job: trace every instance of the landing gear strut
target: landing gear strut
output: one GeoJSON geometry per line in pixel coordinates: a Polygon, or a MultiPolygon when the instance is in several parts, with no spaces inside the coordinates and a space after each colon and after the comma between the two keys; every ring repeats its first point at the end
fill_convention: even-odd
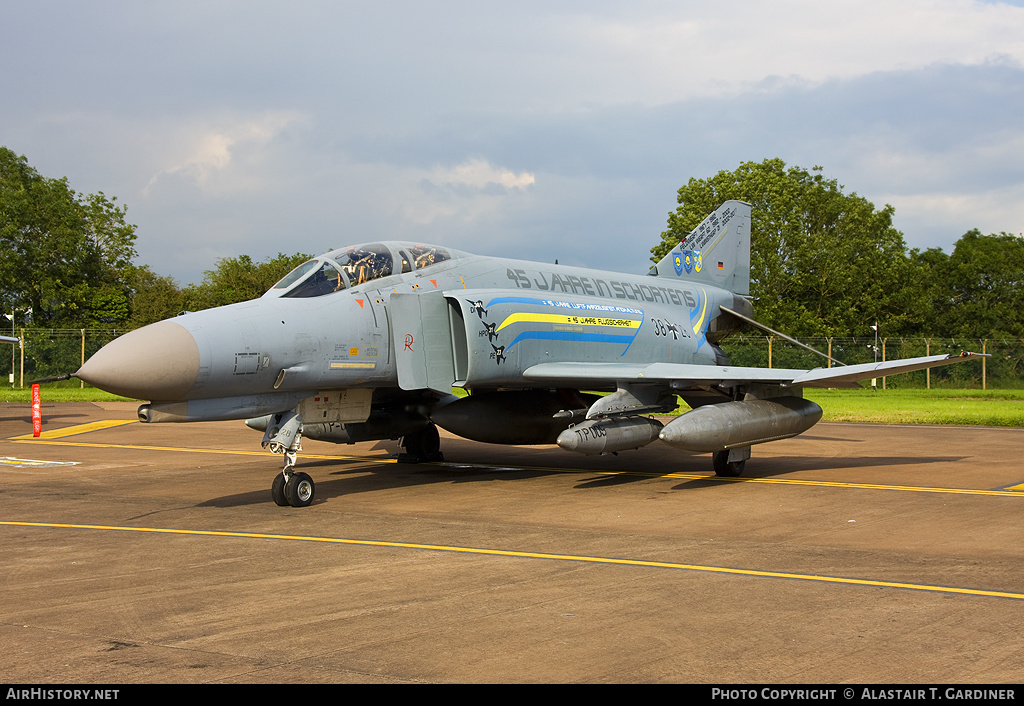
{"type": "Polygon", "coordinates": [[[305,507],[311,504],[315,493],[315,484],[309,475],[303,472],[295,472],[294,467],[297,461],[297,454],[301,449],[301,419],[296,412],[292,411],[275,415],[267,427],[262,444],[263,448],[268,448],[274,453],[284,455],[284,469],[274,479],[271,489],[272,498],[277,505],[282,506],[305,507]]]}

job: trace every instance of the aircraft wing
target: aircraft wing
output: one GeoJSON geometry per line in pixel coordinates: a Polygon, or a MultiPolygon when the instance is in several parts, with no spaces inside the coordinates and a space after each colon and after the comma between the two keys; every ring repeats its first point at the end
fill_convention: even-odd
{"type": "Polygon", "coordinates": [[[980,354],[964,353],[957,355],[939,355],[829,368],[801,369],[767,368],[666,363],[630,364],[572,362],[545,363],[532,366],[524,371],[524,379],[582,387],[590,385],[624,382],[670,382],[696,385],[716,384],[727,386],[749,383],[771,383],[799,387],[818,387],[823,388],[856,387],[858,381],[956,363],[980,354]]]}
{"type": "Polygon", "coordinates": [[[17,337],[13,337],[0,335],[0,342],[8,343],[17,343],[21,340],[17,337]]]}

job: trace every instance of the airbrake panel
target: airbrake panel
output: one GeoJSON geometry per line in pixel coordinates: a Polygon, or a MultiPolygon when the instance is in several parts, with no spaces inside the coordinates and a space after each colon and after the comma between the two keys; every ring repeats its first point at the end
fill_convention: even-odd
{"type": "Polygon", "coordinates": [[[458,378],[456,368],[456,347],[453,343],[454,333],[462,329],[462,350],[464,346],[465,335],[459,312],[453,312],[442,293],[438,291],[420,294],[396,293],[391,296],[390,301],[393,326],[391,331],[400,388],[408,390],[429,389],[448,394],[458,378]]]}

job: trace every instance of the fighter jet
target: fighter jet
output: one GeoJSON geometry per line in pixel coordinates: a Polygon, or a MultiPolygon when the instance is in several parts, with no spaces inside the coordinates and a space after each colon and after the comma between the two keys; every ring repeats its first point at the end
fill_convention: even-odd
{"type": "Polygon", "coordinates": [[[728,200],[643,276],[480,256],[438,246],[403,242],[375,242],[334,250],[300,265],[257,300],[186,314],[132,331],[102,348],[75,375],[102,390],[147,401],[138,408],[139,420],[148,423],[246,419],[248,425],[264,432],[263,447],[284,456],[284,468],[272,482],[272,499],[281,506],[309,506],[316,491],[311,476],[295,469],[302,437],[342,443],[394,439],[404,448],[399,461],[420,462],[442,459],[437,426],[468,439],[499,444],[551,444],[583,454],[616,453],[660,440],[683,450],[711,453],[716,474],[733,477],[742,473],[752,445],[798,435],[821,419],[822,408],[801,396],[805,387],[856,387],[856,381],[957,362],[968,357],[946,355],[808,370],[732,366],[720,345],[726,336],[755,321],[749,295],[751,206],[728,200]],[[665,423],[649,415],[674,411],[682,399],[692,409],[665,423]],[[471,394],[456,397],[453,387],[471,394]]]}

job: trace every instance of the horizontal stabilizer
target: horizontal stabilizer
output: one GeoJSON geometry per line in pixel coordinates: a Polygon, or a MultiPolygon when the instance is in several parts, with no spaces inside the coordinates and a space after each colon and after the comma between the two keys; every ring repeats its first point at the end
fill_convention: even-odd
{"type": "Polygon", "coordinates": [[[986,355],[964,352],[958,355],[940,355],[845,366],[840,368],[814,369],[792,381],[793,385],[812,387],[837,387],[844,383],[851,383],[867,379],[942,366],[963,361],[972,357],[990,357],[986,355]]]}

